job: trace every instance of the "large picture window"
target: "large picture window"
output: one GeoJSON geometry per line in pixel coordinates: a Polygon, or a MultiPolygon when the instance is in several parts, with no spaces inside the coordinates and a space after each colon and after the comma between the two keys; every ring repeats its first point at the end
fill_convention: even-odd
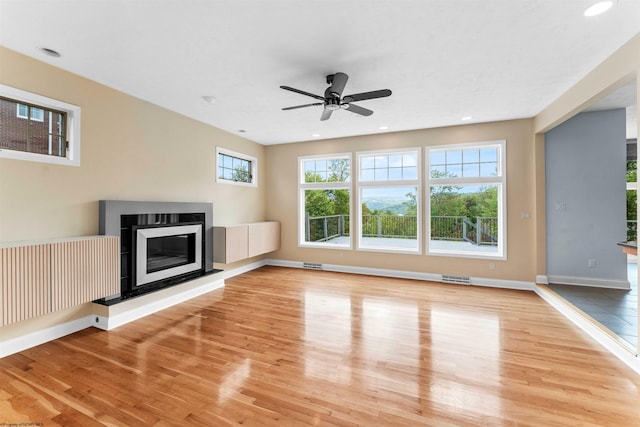
{"type": "Polygon", "coordinates": [[[344,248],[351,248],[351,218],[350,214],[351,198],[351,158],[350,154],[316,157],[299,157],[299,245],[304,246],[344,248]]]}
{"type": "Polygon", "coordinates": [[[66,103],[0,84],[0,157],[22,160],[76,166],[80,166],[80,108],[66,103]]]}
{"type": "Polygon", "coordinates": [[[506,194],[505,141],[491,141],[478,143],[432,147],[427,148],[427,183],[429,192],[428,205],[429,218],[428,223],[428,253],[475,257],[506,258],[506,194]]]}
{"type": "Polygon", "coordinates": [[[413,253],[421,253],[420,238],[421,187],[420,178],[420,149],[408,149],[406,150],[392,150],[358,153],[359,174],[358,179],[358,249],[413,253]]]}

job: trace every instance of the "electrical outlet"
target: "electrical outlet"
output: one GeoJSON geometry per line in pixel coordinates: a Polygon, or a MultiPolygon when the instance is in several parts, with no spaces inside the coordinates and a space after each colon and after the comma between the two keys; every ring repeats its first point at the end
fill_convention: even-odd
{"type": "Polygon", "coordinates": [[[595,268],[596,266],[596,259],[588,259],[588,267],[591,268],[595,268]]]}
{"type": "Polygon", "coordinates": [[[495,265],[492,261],[490,264],[489,262],[489,270],[495,270],[495,265]]]}

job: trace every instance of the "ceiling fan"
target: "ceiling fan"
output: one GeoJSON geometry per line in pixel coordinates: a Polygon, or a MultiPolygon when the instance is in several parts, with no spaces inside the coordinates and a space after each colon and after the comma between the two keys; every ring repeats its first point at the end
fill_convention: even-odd
{"type": "Polygon", "coordinates": [[[326,82],[330,85],[325,91],[324,96],[315,95],[311,93],[287,86],[280,86],[280,88],[315,98],[321,102],[282,108],[282,110],[289,110],[314,106],[323,106],[323,111],[320,120],[324,121],[329,119],[333,111],[343,109],[365,116],[370,116],[374,111],[353,104],[353,102],[386,97],[392,94],[391,90],[385,89],[349,95],[342,97],[342,93],[349,77],[344,73],[338,72],[326,76],[326,82]]]}

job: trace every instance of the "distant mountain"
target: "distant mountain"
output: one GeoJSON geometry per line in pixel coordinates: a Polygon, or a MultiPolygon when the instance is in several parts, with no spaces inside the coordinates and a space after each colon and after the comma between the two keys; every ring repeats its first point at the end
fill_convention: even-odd
{"type": "Polygon", "coordinates": [[[407,208],[403,203],[409,200],[405,197],[380,197],[378,198],[369,200],[364,204],[372,211],[388,211],[394,214],[406,214],[407,208]]]}

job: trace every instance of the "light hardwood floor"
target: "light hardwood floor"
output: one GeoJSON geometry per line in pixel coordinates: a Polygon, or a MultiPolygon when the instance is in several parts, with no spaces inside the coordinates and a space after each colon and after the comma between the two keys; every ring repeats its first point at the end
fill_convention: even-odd
{"type": "Polygon", "coordinates": [[[354,425],[371,426],[640,426],[640,377],[566,320],[532,292],[492,289],[289,268],[266,267],[226,280],[226,287],[107,332],[92,328],[0,360],[0,423],[41,423],[45,426],[220,426],[231,425],[258,426],[354,425]]]}

